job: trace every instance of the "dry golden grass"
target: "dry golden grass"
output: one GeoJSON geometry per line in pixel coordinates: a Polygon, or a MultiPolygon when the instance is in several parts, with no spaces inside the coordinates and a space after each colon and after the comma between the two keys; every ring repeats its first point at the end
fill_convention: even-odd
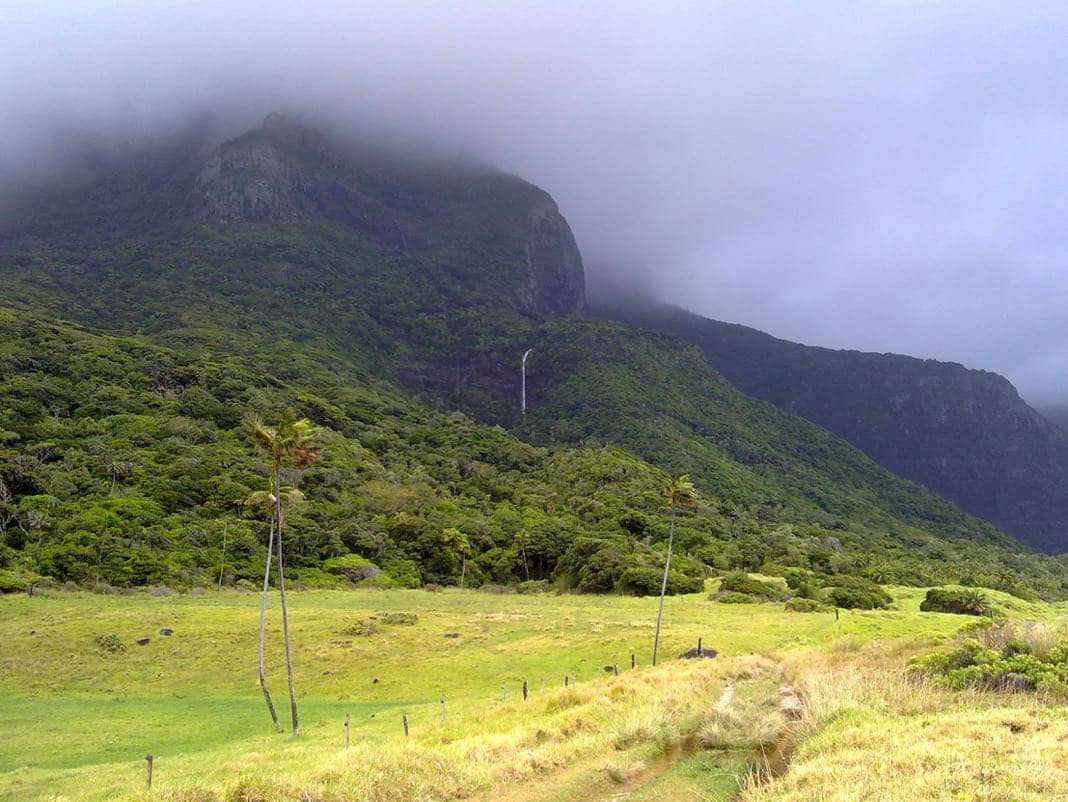
{"type": "Polygon", "coordinates": [[[786,657],[785,670],[806,703],[804,728],[813,735],[797,750],[785,776],[766,782],[754,776],[741,796],[741,802],[956,802],[1065,802],[1068,798],[1068,711],[1056,701],[1029,695],[1000,695],[977,692],[949,692],[906,680],[903,669],[907,657],[925,646],[919,640],[786,657]]]}
{"type": "MultiPolygon", "coordinates": [[[[601,757],[605,770],[624,778],[658,759],[660,752],[695,726],[694,709],[712,709],[727,671],[739,669],[733,660],[675,662],[659,669],[644,669],[550,693],[543,700],[512,704],[480,716],[466,716],[463,721],[436,726],[411,739],[398,738],[361,746],[325,757],[309,753],[305,764],[297,753],[290,754],[298,763],[276,769],[248,754],[234,764],[235,781],[213,792],[202,788],[156,788],[151,799],[183,802],[220,799],[232,802],[291,800],[328,802],[353,799],[388,802],[428,799],[500,798],[501,790],[562,770],[578,761],[601,757]]],[[[742,665],[752,659],[738,658],[742,665]]]]}

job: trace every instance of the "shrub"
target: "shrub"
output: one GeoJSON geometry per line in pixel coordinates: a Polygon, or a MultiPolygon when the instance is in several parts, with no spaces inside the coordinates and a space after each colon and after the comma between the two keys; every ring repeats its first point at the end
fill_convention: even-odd
{"type": "Polygon", "coordinates": [[[94,641],[101,650],[107,653],[117,653],[125,651],[126,647],[121,638],[116,634],[110,633],[108,634],[101,634],[95,637],[94,641]]]}
{"type": "Polygon", "coordinates": [[[747,595],[768,600],[778,600],[782,598],[783,594],[780,588],[771,584],[751,577],[743,571],[732,571],[724,576],[720,585],[720,593],[730,592],[747,595]]]}
{"type": "Polygon", "coordinates": [[[517,589],[520,594],[539,594],[548,592],[549,588],[549,584],[548,580],[530,580],[522,582],[518,585],[517,589]]]}
{"type": "Polygon", "coordinates": [[[892,598],[879,586],[869,580],[860,577],[843,575],[830,578],[827,583],[832,585],[825,590],[827,600],[836,607],[847,609],[881,609],[886,607],[892,602],[892,598]]]}
{"type": "Polygon", "coordinates": [[[789,611],[803,613],[821,612],[827,609],[825,605],[814,599],[802,597],[798,596],[788,600],[785,605],[785,609],[789,611]]]}
{"type": "Polygon", "coordinates": [[[363,580],[375,578],[382,573],[381,569],[376,565],[362,556],[355,554],[347,554],[342,556],[326,559],[322,565],[324,571],[342,577],[351,582],[356,583],[363,580]]]}
{"type": "Polygon", "coordinates": [[[989,601],[979,590],[964,588],[931,588],[919,607],[922,612],[936,612],[980,616],[987,614],[991,611],[989,601]]]}
{"type": "Polygon", "coordinates": [[[728,591],[727,593],[715,594],[709,596],[710,600],[714,600],[721,603],[732,604],[753,604],[758,603],[759,599],[751,595],[734,591],[728,591]]]}
{"type": "Polygon", "coordinates": [[[292,572],[292,578],[295,585],[298,589],[335,589],[341,586],[343,578],[335,573],[331,573],[315,568],[301,568],[292,572]]]}
{"type": "MultiPolygon", "coordinates": [[[[654,567],[642,566],[631,566],[624,571],[620,579],[619,588],[624,594],[638,596],[652,596],[660,594],[663,581],[663,570],[654,567]]],[[[666,593],[672,595],[697,592],[703,589],[704,583],[703,579],[699,577],[691,577],[676,571],[669,571],[666,593]]]]}
{"type": "Polygon", "coordinates": [[[1043,648],[1044,639],[1034,643],[1015,635],[1015,627],[1008,626],[989,628],[978,633],[980,638],[970,637],[950,649],[938,651],[910,661],[907,671],[911,675],[951,688],[975,688],[985,690],[1012,691],[1038,690],[1061,693],[1068,692],[1068,640],[1060,633],[1061,641],[1043,648]]]}
{"type": "Polygon", "coordinates": [[[361,620],[353,623],[341,631],[341,634],[350,636],[363,637],[368,637],[379,633],[379,628],[374,621],[367,621],[361,620]]]}

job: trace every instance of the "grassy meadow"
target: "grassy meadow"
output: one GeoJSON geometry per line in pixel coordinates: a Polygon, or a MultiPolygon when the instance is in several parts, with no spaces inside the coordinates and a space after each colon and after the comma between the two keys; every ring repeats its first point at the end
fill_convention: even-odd
{"type": "MultiPolygon", "coordinates": [[[[0,799],[338,800],[343,799],[732,799],[738,792],[752,802],[943,798],[932,796],[842,795],[827,783],[840,779],[843,789],[871,774],[871,759],[893,776],[892,754],[900,753],[901,766],[923,768],[937,751],[930,738],[953,738],[950,763],[966,774],[972,741],[962,736],[993,716],[992,733],[1015,732],[1012,743],[977,738],[974,749],[1024,750],[1007,762],[1013,778],[988,779],[1008,787],[1049,758],[1049,747],[1068,737],[1068,715],[1049,700],[932,691],[904,681],[906,658],[954,635],[966,618],[917,612],[923,590],[894,587],[894,610],[791,614],[777,604],[720,604],[701,594],[667,598],[660,667],[649,668],[656,600],[627,597],[494,594],[462,591],[370,590],[292,593],[290,611],[302,735],[273,734],[256,678],[259,594],[231,592],[165,596],[70,593],[0,597],[0,799]],[[775,720],[779,681],[785,676],[806,702],[805,720],[792,726],[792,740],[801,745],[786,776],[756,783],[753,760],[783,735],[775,720]],[[722,654],[717,660],[676,660],[699,639],[722,654]],[[145,790],[145,754],[155,755],[153,791],[145,790]],[[95,639],[116,634],[125,648],[109,653],[95,639]],[[398,612],[415,613],[416,623],[387,623],[398,612]],[[345,751],[343,721],[351,715],[351,748],[345,751]],[[729,709],[716,709],[728,685],[734,695],[729,709]],[[403,736],[402,715],[410,717],[411,737],[403,736]],[[1019,732],[1000,720],[1024,722],[1019,732]]],[[[289,712],[276,596],[269,617],[268,679],[284,724],[289,712]]],[[[994,601],[1012,616],[1057,622],[1068,618],[1065,606],[1027,603],[991,592],[994,601]]],[[[959,800],[1055,799],[1056,795],[980,795],[962,779],[959,800]]]]}

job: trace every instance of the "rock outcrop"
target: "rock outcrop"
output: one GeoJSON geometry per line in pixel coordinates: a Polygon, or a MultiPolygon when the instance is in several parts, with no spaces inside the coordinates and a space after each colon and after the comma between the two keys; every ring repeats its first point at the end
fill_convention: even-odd
{"type": "Polygon", "coordinates": [[[529,288],[524,298],[525,304],[530,310],[550,315],[580,313],[586,310],[585,285],[582,260],[576,241],[568,224],[556,207],[554,202],[534,207],[530,215],[529,234],[526,245],[526,261],[529,271],[529,288]]]}

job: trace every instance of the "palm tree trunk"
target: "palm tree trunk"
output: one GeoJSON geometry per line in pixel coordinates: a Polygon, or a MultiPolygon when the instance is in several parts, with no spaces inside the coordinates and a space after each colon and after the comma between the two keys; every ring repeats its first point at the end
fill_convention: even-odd
{"type": "Polygon", "coordinates": [[[283,525],[280,480],[276,471],[276,508],[278,523],[278,544],[277,555],[284,641],[287,669],[289,694],[291,705],[292,727],[292,733],[294,737],[299,735],[299,721],[294,679],[291,644],[288,623],[287,601],[284,578],[282,536],[283,525]]]}
{"type": "Polygon", "coordinates": [[[273,545],[275,537],[275,522],[274,511],[272,510],[268,550],[263,587],[261,598],[261,609],[259,635],[259,682],[276,731],[281,731],[282,727],[265,679],[265,640],[266,614],[273,545]]]}
{"type": "Polygon", "coordinates": [[[676,510],[672,508],[667,554],[659,602],[659,606],[656,624],[652,660],[652,665],[656,666],[657,662],[659,641],[664,603],[671,559],[672,555],[673,539],[675,528],[675,522],[676,510]]]}

